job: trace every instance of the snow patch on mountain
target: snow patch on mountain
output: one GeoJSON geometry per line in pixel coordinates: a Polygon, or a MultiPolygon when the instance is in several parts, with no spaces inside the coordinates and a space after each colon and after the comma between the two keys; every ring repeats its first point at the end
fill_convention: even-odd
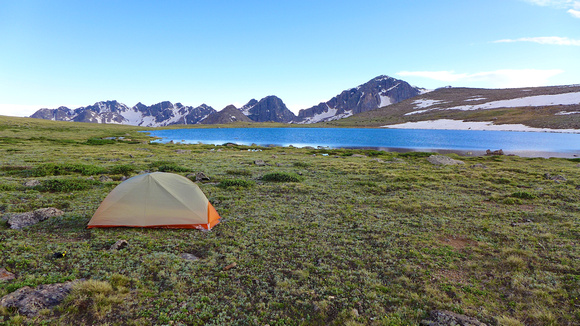
{"type": "Polygon", "coordinates": [[[401,123],[403,124],[386,125],[381,127],[395,129],[419,129],[442,130],[473,130],[506,131],[519,131],[542,132],[571,133],[580,133],[580,130],[574,129],[561,129],[537,128],[526,126],[522,124],[499,124],[497,125],[492,122],[478,122],[447,119],[439,119],[437,120],[432,120],[413,122],[401,123]]]}
{"type": "MultiPolygon", "coordinates": [[[[410,112],[404,115],[413,115],[436,110],[460,110],[464,111],[477,110],[482,110],[502,108],[531,107],[537,107],[555,105],[575,105],[580,104],[580,92],[574,92],[570,93],[567,93],[551,95],[541,95],[495,101],[474,105],[464,105],[445,108],[432,108],[410,112]]],[[[419,104],[414,108],[426,108],[436,104],[441,104],[442,102],[438,103],[437,100],[418,100],[412,103],[419,104]]]]}

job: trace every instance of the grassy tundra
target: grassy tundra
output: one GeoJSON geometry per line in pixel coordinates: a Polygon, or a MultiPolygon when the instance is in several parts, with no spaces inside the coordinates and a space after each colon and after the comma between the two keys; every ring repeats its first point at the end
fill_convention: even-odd
{"type": "Polygon", "coordinates": [[[315,150],[280,147],[249,151],[247,146],[167,145],[148,143],[148,137],[134,127],[68,123],[0,117],[0,215],[51,207],[62,209],[66,213],[23,230],[11,230],[0,218],[0,265],[18,277],[0,284],[0,297],[26,286],[55,283],[83,278],[91,280],[75,287],[66,300],[54,310],[44,310],[35,318],[25,318],[12,309],[0,308],[0,324],[142,324],[339,325],[394,325],[419,323],[432,309],[444,309],[465,314],[494,325],[580,325],[580,168],[578,160],[508,157],[454,157],[467,163],[459,166],[434,166],[427,161],[424,153],[396,153],[356,150],[315,150]],[[99,204],[123,176],[132,176],[146,170],[178,173],[205,172],[212,180],[199,185],[223,218],[211,232],[188,230],[126,229],[88,229],[84,228],[99,204]],[[128,240],[128,248],[112,252],[108,248],[119,239],[128,240]],[[195,262],[181,259],[180,253],[189,253],[201,258],[195,262]],[[42,184],[28,189],[22,183],[36,178],[42,184]],[[67,251],[65,258],[52,259],[52,253],[67,251]],[[123,141],[102,140],[103,137],[126,137],[123,141]],[[564,176],[559,181],[546,178],[545,174],[564,176]],[[266,161],[265,167],[254,164],[255,159],[266,161]]]}

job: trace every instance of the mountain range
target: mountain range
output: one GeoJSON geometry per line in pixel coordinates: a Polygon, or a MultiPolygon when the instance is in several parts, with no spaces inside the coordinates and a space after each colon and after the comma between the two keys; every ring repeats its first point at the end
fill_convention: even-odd
{"type": "Polygon", "coordinates": [[[133,108],[116,101],[102,101],[88,106],[72,109],[62,106],[56,109],[40,109],[30,117],[50,120],[133,125],[152,127],[164,126],[176,124],[208,124],[229,123],[238,121],[255,122],[266,122],[295,123],[306,124],[340,119],[402,101],[426,92],[425,89],[411,86],[407,82],[386,76],[379,76],[364,84],[344,91],[330,100],[300,111],[297,116],[288,109],[281,99],[275,96],[268,96],[260,100],[252,99],[246,104],[240,108],[230,105],[218,112],[213,108],[205,104],[196,107],[165,101],[149,106],[138,102],[133,108]]]}

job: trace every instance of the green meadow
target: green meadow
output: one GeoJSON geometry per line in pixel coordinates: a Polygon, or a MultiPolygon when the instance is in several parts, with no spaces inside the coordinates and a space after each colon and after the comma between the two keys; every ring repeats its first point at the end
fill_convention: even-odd
{"type": "Polygon", "coordinates": [[[59,306],[28,319],[13,309],[0,307],[0,324],[17,325],[405,325],[419,324],[433,309],[448,310],[469,316],[491,325],[580,325],[580,159],[523,158],[514,156],[450,157],[464,161],[465,165],[439,166],[427,162],[428,153],[398,153],[364,150],[321,150],[285,147],[225,146],[151,143],[143,128],[0,117],[0,266],[17,275],[14,280],[0,282],[0,298],[20,288],[84,279],[59,306]],[[86,225],[105,196],[125,178],[145,171],[162,171],[185,175],[203,171],[211,180],[198,184],[221,216],[221,222],[210,231],[130,228],[86,229],[86,225]],[[47,207],[59,208],[66,213],[21,230],[12,230],[1,217],[47,207]],[[110,246],[123,238],[129,247],[116,251],[109,250],[110,246]],[[195,262],[179,257],[183,252],[199,257],[195,262]],[[24,181],[38,180],[40,185],[25,188],[24,181]],[[66,251],[65,258],[53,258],[53,253],[66,251]],[[254,164],[262,159],[267,165],[254,164]],[[113,141],[106,137],[124,137],[113,141]]]}

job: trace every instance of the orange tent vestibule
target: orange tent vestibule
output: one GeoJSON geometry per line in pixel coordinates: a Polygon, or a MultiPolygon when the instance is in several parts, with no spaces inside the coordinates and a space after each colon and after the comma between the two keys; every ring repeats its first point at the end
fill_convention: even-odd
{"type": "Polygon", "coordinates": [[[209,230],[219,222],[220,216],[197,185],[186,177],[169,173],[155,172],[135,176],[123,182],[113,189],[103,201],[88,224],[87,228],[104,227],[136,227],[159,228],[192,228],[209,230]]]}

